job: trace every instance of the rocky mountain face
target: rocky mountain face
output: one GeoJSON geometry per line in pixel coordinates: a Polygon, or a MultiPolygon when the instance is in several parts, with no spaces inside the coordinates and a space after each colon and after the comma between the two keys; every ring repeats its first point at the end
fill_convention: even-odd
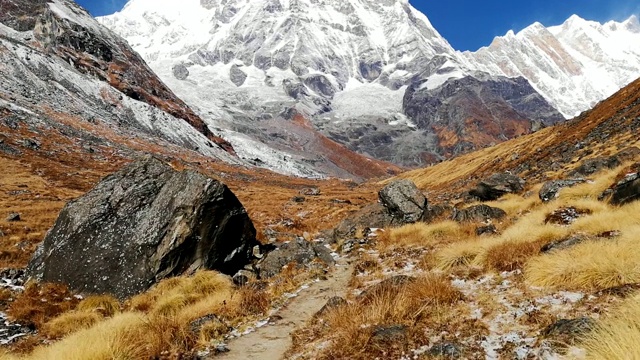
{"type": "MultiPolygon", "coordinates": [[[[167,1],[133,0],[119,13],[98,20],[126,38],[142,55],[170,87],[219,129],[231,130],[223,134],[243,157],[258,159],[268,167],[278,167],[269,157],[251,152],[252,144],[258,142],[314,162],[318,156],[304,146],[315,134],[300,135],[300,129],[291,123],[291,113],[302,114],[324,136],[362,154],[403,165],[417,166],[432,162],[454,154],[443,150],[451,140],[427,127],[418,127],[402,106],[405,92],[418,76],[431,75],[430,87],[441,87],[448,79],[466,76],[487,77],[475,70],[468,60],[455,51],[433,27],[427,18],[405,0],[295,1],[266,0],[258,1],[188,1],[177,4],[167,1]]],[[[528,122],[549,120],[544,117],[519,114],[528,122]]],[[[487,142],[473,142],[463,149],[485,146],[487,142]]],[[[529,94],[528,85],[521,82],[523,89],[514,93],[529,94]]],[[[493,118],[502,127],[501,122],[512,120],[493,118]]],[[[521,127],[529,132],[532,125],[526,124],[521,127]]],[[[470,119],[456,119],[451,121],[459,123],[470,119]]],[[[499,82],[507,79],[495,78],[499,82]]]]}
{"type": "MultiPolygon", "coordinates": [[[[323,154],[310,159],[287,154],[274,147],[269,148],[254,139],[246,146],[242,138],[235,142],[250,150],[238,154],[230,143],[219,136],[216,124],[207,121],[184,102],[160,79],[126,41],[95,21],[87,12],[72,1],[62,0],[25,2],[2,0],[0,6],[0,112],[4,124],[9,128],[5,133],[7,140],[2,146],[10,146],[14,155],[19,154],[20,143],[26,136],[39,147],[52,139],[47,134],[49,127],[59,131],[62,138],[87,152],[102,156],[117,154],[131,159],[139,152],[172,152],[191,151],[215,161],[221,160],[233,165],[250,166],[264,166],[262,159],[273,159],[269,167],[286,174],[311,177],[333,176],[360,179],[397,172],[398,167],[362,157],[325,138],[318,140],[319,134],[313,133],[313,139],[322,143],[326,151],[318,151],[318,146],[306,145],[315,148],[310,152],[323,154]],[[338,162],[333,160],[339,154],[347,154],[348,161],[338,162]],[[362,168],[353,165],[368,162],[374,166],[362,168]],[[98,154],[98,149],[107,149],[105,154],[98,154]],[[23,130],[30,134],[17,134],[23,130]]],[[[181,68],[175,68],[179,77],[181,68]]],[[[275,127],[287,127],[279,123],[275,127]]]]}
{"type": "MultiPolygon", "coordinates": [[[[163,83],[125,41],[100,25],[84,10],[71,1],[57,0],[52,2],[38,1],[30,2],[2,0],[0,6],[3,10],[0,16],[0,107],[3,125],[15,131],[27,126],[36,137],[53,128],[82,143],[87,149],[103,146],[118,137],[170,144],[198,151],[205,155],[232,163],[239,163],[230,144],[213,133],[200,118],[163,83]],[[96,136],[98,129],[113,136],[96,136]]],[[[130,154],[135,147],[121,143],[117,147],[130,154]]],[[[40,147],[36,140],[33,147],[40,147]]]]}
{"type": "Polygon", "coordinates": [[[573,18],[562,26],[546,29],[538,23],[516,35],[511,33],[476,53],[457,53],[421,13],[404,0],[369,1],[365,0],[335,1],[284,0],[185,1],[177,4],[170,1],[131,0],[120,13],[98,19],[105,25],[126,38],[168,85],[214,126],[220,128],[242,157],[259,159],[266,167],[279,168],[272,157],[257,154],[252,148],[257,144],[288,153],[291,157],[313,162],[316,155],[301,148],[314,134],[299,135],[300,129],[290,132],[291,109],[307,118],[321,134],[361,154],[407,166],[419,166],[535,130],[542,124],[553,123],[583,111],[628,83],[640,68],[635,50],[629,50],[626,42],[637,33],[637,19],[602,25],[573,18]],[[425,125],[424,118],[437,113],[444,127],[438,130],[425,125]],[[407,99],[414,110],[422,100],[428,107],[439,106],[420,115],[407,108],[407,99]],[[451,92],[451,80],[459,87],[466,82],[474,89],[467,92],[451,92]],[[417,81],[429,89],[416,96],[414,85],[417,81]],[[509,88],[507,95],[495,87],[509,88]],[[453,107],[462,107],[461,111],[449,111],[453,107]],[[472,126],[489,121],[492,125],[472,126]],[[519,77],[527,80],[509,80],[519,77]]]}
{"type": "Polygon", "coordinates": [[[622,22],[611,21],[604,24],[586,20],[574,15],[561,25],[546,28],[538,22],[515,34],[512,30],[504,36],[496,38],[490,46],[481,49],[474,53],[466,52],[461,54],[478,69],[494,74],[512,77],[522,76],[529,80],[534,88],[542,94],[551,104],[568,118],[574,117],[583,111],[590,109],[598,102],[608,97],[637,78],[640,71],[640,24],[637,17],[633,16],[622,22]]]}

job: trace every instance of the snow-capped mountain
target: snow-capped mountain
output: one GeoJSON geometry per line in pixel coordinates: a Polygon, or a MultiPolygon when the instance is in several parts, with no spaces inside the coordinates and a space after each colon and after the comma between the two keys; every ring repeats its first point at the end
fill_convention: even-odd
{"type": "Polygon", "coordinates": [[[568,118],[575,116],[611,95],[640,76],[640,24],[637,17],[633,16],[622,22],[611,21],[604,24],[585,20],[575,15],[561,25],[545,28],[541,23],[536,23],[515,34],[512,30],[503,37],[496,38],[491,45],[474,52],[467,52],[463,54],[476,68],[490,73],[511,77],[522,76],[528,79],[535,88],[568,118]]]}
{"type": "Polygon", "coordinates": [[[299,128],[290,121],[294,113],[310,119],[314,127],[330,138],[366,155],[406,165],[421,165],[440,157],[438,139],[433,140],[433,128],[416,126],[404,113],[403,100],[407,87],[427,75],[426,88],[435,89],[449,81],[478,73],[461,54],[455,51],[433,27],[427,18],[404,0],[351,0],[347,1],[327,0],[256,0],[208,1],[188,0],[177,3],[169,0],[131,0],[120,13],[98,19],[102,23],[126,38],[170,87],[201,114],[211,126],[226,132],[222,135],[232,143],[242,157],[259,159],[269,168],[274,157],[264,158],[264,146],[302,156],[313,163],[323,157],[311,144],[315,143],[308,127],[299,128]]]}
{"type": "MultiPolygon", "coordinates": [[[[83,9],[70,0],[38,1],[0,0],[0,6],[3,10],[0,14],[0,113],[16,118],[33,128],[57,129],[65,134],[76,134],[75,142],[85,141],[86,147],[101,145],[116,138],[123,137],[133,141],[142,141],[195,150],[208,157],[240,164],[230,144],[215,135],[193,111],[162,83],[152,71],[124,40],[99,24],[83,9]],[[99,131],[108,132],[111,137],[99,138],[94,134],[99,131]]],[[[129,153],[138,147],[118,144],[129,153]]]]}
{"type": "Polygon", "coordinates": [[[475,53],[456,52],[434,28],[425,15],[413,8],[407,0],[235,0],[131,0],[121,12],[97,20],[128,40],[167,84],[214,128],[232,143],[241,157],[258,160],[264,167],[279,168],[290,158],[311,164],[324,160],[316,145],[318,133],[363,154],[404,165],[422,165],[535,130],[538,124],[550,124],[562,119],[579,113],[640,75],[636,52],[627,42],[637,35],[637,19],[600,25],[573,18],[560,27],[545,28],[536,24],[518,34],[509,34],[475,53]],[[421,107],[417,100],[429,106],[428,111],[415,111],[421,107]],[[305,119],[303,126],[292,119],[301,117],[305,119]],[[467,93],[466,84],[476,89],[467,93]],[[424,119],[436,115],[437,120],[424,119]]]}

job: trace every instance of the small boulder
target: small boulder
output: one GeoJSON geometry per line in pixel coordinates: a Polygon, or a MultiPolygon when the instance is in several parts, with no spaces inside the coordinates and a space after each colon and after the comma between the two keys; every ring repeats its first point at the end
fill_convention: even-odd
{"type": "Polygon", "coordinates": [[[379,351],[387,353],[391,351],[404,351],[408,345],[407,325],[392,324],[390,325],[377,325],[372,329],[371,336],[369,340],[368,347],[378,352],[379,351]]]}
{"type": "Polygon", "coordinates": [[[604,192],[600,197],[601,201],[608,198],[611,205],[623,205],[635,201],[640,200],[640,172],[630,174],[604,192]]]}
{"type": "Polygon", "coordinates": [[[367,228],[384,228],[390,226],[393,222],[393,218],[388,212],[386,208],[381,203],[376,203],[364,207],[348,217],[339,224],[332,232],[332,241],[335,243],[345,240],[349,240],[354,238],[359,230],[363,230],[367,228]]]}
{"type": "Polygon", "coordinates": [[[588,215],[592,213],[591,210],[585,209],[579,209],[575,207],[566,207],[558,209],[547,215],[545,219],[545,224],[551,223],[552,224],[563,225],[567,226],[575,222],[579,218],[585,215],[588,215]]]}
{"type": "Polygon", "coordinates": [[[461,210],[454,210],[453,220],[459,222],[485,222],[492,219],[501,219],[507,216],[507,213],[503,210],[495,207],[491,207],[487,205],[481,204],[482,205],[477,205],[461,210]]]}
{"type": "Polygon", "coordinates": [[[422,218],[427,207],[427,199],[412,181],[404,179],[395,181],[388,185],[379,192],[379,198],[381,202],[388,210],[391,215],[395,218],[400,219],[402,223],[414,223],[418,221],[422,218]]]}
{"type": "Polygon", "coordinates": [[[568,346],[575,344],[580,337],[592,331],[596,324],[595,320],[587,317],[581,317],[583,318],[569,319],[562,319],[544,329],[541,334],[546,338],[554,341],[552,342],[568,346]]]}
{"type": "Polygon", "coordinates": [[[541,253],[548,253],[553,251],[564,250],[589,240],[595,239],[593,237],[583,234],[576,234],[560,240],[551,242],[545,245],[541,249],[541,253]]]}
{"type": "Polygon", "coordinates": [[[332,265],[336,262],[331,255],[330,251],[323,245],[309,242],[301,238],[297,239],[281,245],[273,251],[269,252],[257,266],[260,278],[267,278],[272,277],[280,273],[283,267],[293,262],[299,265],[307,265],[317,258],[321,260],[328,265],[332,265]]]}
{"type": "Polygon", "coordinates": [[[234,284],[237,286],[244,286],[256,278],[256,274],[248,270],[243,269],[239,271],[234,275],[232,279],[234,284]]]}
{"type": "Polygon", "coordinates": [[[438,343],[432,346],[427,353],[431,356],[436,358],[443,359],[458,359],[462,358],[463,353],[461,345],[452,343],[445,342],[441,343],[438,343]]]}
{"type": "Polygon", "coordinates": [[[300,189],[300,194],[306,196],[317,196],[321,195],[321,191],[319,188],[315,187],[311,187],[309,188],[305,188],[301,190],[300,189]]]}
{"type": "Polygon", "coordinates": [[[12,213],[8,215],[6,219],[7,222],[16,222],[21,220],[21,217],[19,213],[12,213]]]}
{"type": "Polygon", "coordinates": [[[306,200],[307,199],[303,196],[296,196],[292,198],[291,201],[297,203],[304,203],[306,200]]]}
{"type": "Polygon", "coordinates": [[[578,184],[584,183],[586,179],[578,178],[579,179],[565,180],[558,180],[547,182],[544,184],[539,193],[539,198],[544,202],[548,202],[554,200],[558,195],[559,191],[563,188],[572,187],[578,184]]]}
{"type": "Polygon", "coordinates": [[[493,225],[489,225],[485,226],[481,226],[476,228],[476,234],[477,236],[488,235],[493,235],[498,233],[497,228],[493,225]]]}
{"type": "Polygon", "coordinates": [[[66,205],[29,264],[28,275],[44,281],[64,283],[77,292],[94,293],[109,293],[123,299],[144,291],[160,280],[168,277],[192,273],[199,269],[210,269],[233,275],[252,259],[252,248],[257,244],[254,227],[245,209],[232,192],[222,183],[194,171],[177,171],[163,162],[150,156],[127,166],[104,179],[90,192],[66,205]]]}
{"type": "Polygon", "coordinates": [[[470,195],[479,199],[482,201],[493,201],[509,193],[521,193],[524,189],[525,181],[519,177],[508,173],[502,173],[498,174],[495,174],[486,179],[481,181],[476,187],[469,192],[470,195]]]}
{"type": "Polygon", "coordinates": [[[570,176],[587,176],[592,175],[602,170],[607,169],[612,169],[616,167],[621,165],[620,159],[616,156],[609,157],[599,157],[591,159],[584,160],[576,169],[569,173],[570,176]]]}

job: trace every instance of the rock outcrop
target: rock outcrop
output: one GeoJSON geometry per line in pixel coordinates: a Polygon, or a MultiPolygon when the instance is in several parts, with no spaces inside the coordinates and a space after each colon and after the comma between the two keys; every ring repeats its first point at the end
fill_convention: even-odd
{"type": "Polygon", "coordinates": [[[157,159],[149,157],[127,166],[118,172],[105,178],[89,193],[67,204],[61,212],[58,219],[29,264],[29,275],[46,282],[59,282],[67,284],[75,291],[90,293],[110,293],[120,298],[125,298],[145,290],[163,278],[191,273],[199,269],[213,269],[232,275],[251,260],[253,247],[257,244],[255,237],[256,231],[247,213],[235,195],[222,183],[191,170],[179,172],[157,159]]]}
{"type": "Polygon", "coordinates": [[[403,223],[414,223],[420,220],[423,216],[428,204],[426,198],[412,181],[405,179],[394,181],[388,185],[379,192],[379,198],[381,202],[388,210],[393,217],[399,219],[403,223]]]}
{"type": "Polygon", "coordinates": [[[601,195],[601,198],[609,198],[609,202],[614,205],[623,205],[635,201],[640,200],[640,172],[630,174],[607,190],[601,195]]]}
{"type": "Polygon", "coordinates": [[[563,188],[572,187],[578,184],[584,183],[586,181],[580,177],[579,179],[563,180],[558,180],[547,182],[544,184],[539,192],[539,198],[544,202],[548,202],[554,200],[558,196],[558,192],[563,188]]]}
{"type": "Polygon", "coordinates": [[[311,243],[301,238],[295,240],[281,245],[274,250],[268,253],[264,258],[257,266],[258,272],[261,278],[266,278],[273,277],[281,271],[284,266],[293,262],[299,265],[306,265],[317,258],[329,265],[333,265],[335,261],[326,247],[320,244],[311,243]]]}
{"type": "MultiPolygon", "coordinates": [[[[479,74],[458,79],[450,79],[440,86],[430,85],[437,82],[433,80],[434,74],[427,72],[425,77],[414,82],[406,91],[403,101],[403,113],[416,124],[417,128],[435,134],[437,138],[437,146],[430,150],[437,157],[443,159],[484,147],[533,132],[533,122],[538,121],[548,125],[564,120],[563,116],[556,110],[523,78],[492,77],[487,75],[479,74]]],[[[449,69],[442,68],[437,70],[437,74],[449,69]]]]}
{"type": "Polygon", "coordinates": [[[453,220],[460,222],[483,222],[494,219],[501,219],[507,216],[507,213],[503,210],[495,207],[491,207],[485,204],[473,206],[462,210],[454,210],[453,220]]]}
{"type": "Polygon", "coordinates": [[[483,201],[493,201],[509,193],[521,193],[524,189],[525,181],[517,176],[506,173],[495,174],[484,180],[479,183],[476,188],[469,191],[469,194],[483,201]]]}

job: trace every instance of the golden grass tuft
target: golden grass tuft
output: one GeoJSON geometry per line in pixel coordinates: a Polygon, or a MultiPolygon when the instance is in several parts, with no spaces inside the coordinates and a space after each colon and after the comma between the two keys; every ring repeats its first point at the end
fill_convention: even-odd
{"type": "Polygon", "coordinates": [[[77,311],[90,312],[97,312],[105,317],[109,317],[113,316],[121,311],[121,306],[119,301],[114,297],[110,295],[100,295],[96,296],[90,296],[81,301],[78,305],[76,309],[77,311]]]}
{"type": "Polygon", "coordinates": [[[640,298],[636,297],[628,300],[624,303],[610,316],[599,322],[594,331],[587,335],[579,345],[586,350],[586,360],[606,360],[629,359],[640,359],[640,320],[640,298]]]}
{"type": "Polygon", "coordinates": [[[80,311],[72,311],[63,314],[46,323],[41,329],[41,333],[49,339],[58,339],[77,331],[89,328],[103,319],[102,315],[96,312],[80,311]]]}
{"type": "MultiPolygon", "coordinates": [[[[462,295],[445,277],[431,274],[402,285],[385,287],[363,301],[358,301],[341,306],[329,312],[323,317],[326,325],[322,328],[329,332],[328,336],[332,339],[331,345],[324,349],[320,358],[341,358],[362,359],[375,357],[380,349],[369,347],[372,326],[380,324],[394,324],[405,325],[411,328],[415,326],[417,322],[426,321],[441,312],[451,312],[451,306],[462,299],[462,295]]],[[[393,354],[386,353],[385,357],[393,354]]]]}
{"type": "Polygon", "coordinates": [[[543,239],[543,241],[523,242],[518,242],[510,241],[502,243],[487,249],[484,261],[486,267],[499,271],[512,271],[523,268],[526,263],[530,258],[539,254],[541,247],[549,242],[543,239]]]}
{"type": "Polygon", "coordinates": [[[525,269],[525,277],[532,285],[545,287],[582,290],[597,290],[634,283],[640,282],[640,254],[637,250],[637,240],[640,233],[640,226],[625,228],[621,237],[616,239],[589,241],[568,249],[536,257],[530,260],[525,269]]]}
{"type": "Polygon", "coordinates": [[[456,242],[471,236],[470,230],[453,221],[444,221],[433,224],[417,223],[408,225],[398,228],[390,229],[386,231],[389,235],[385,237],[380,237],[378,244],[382,249],[387,249],[393,247],[426,246],[431,246],[439,244],[456,242]]]}

